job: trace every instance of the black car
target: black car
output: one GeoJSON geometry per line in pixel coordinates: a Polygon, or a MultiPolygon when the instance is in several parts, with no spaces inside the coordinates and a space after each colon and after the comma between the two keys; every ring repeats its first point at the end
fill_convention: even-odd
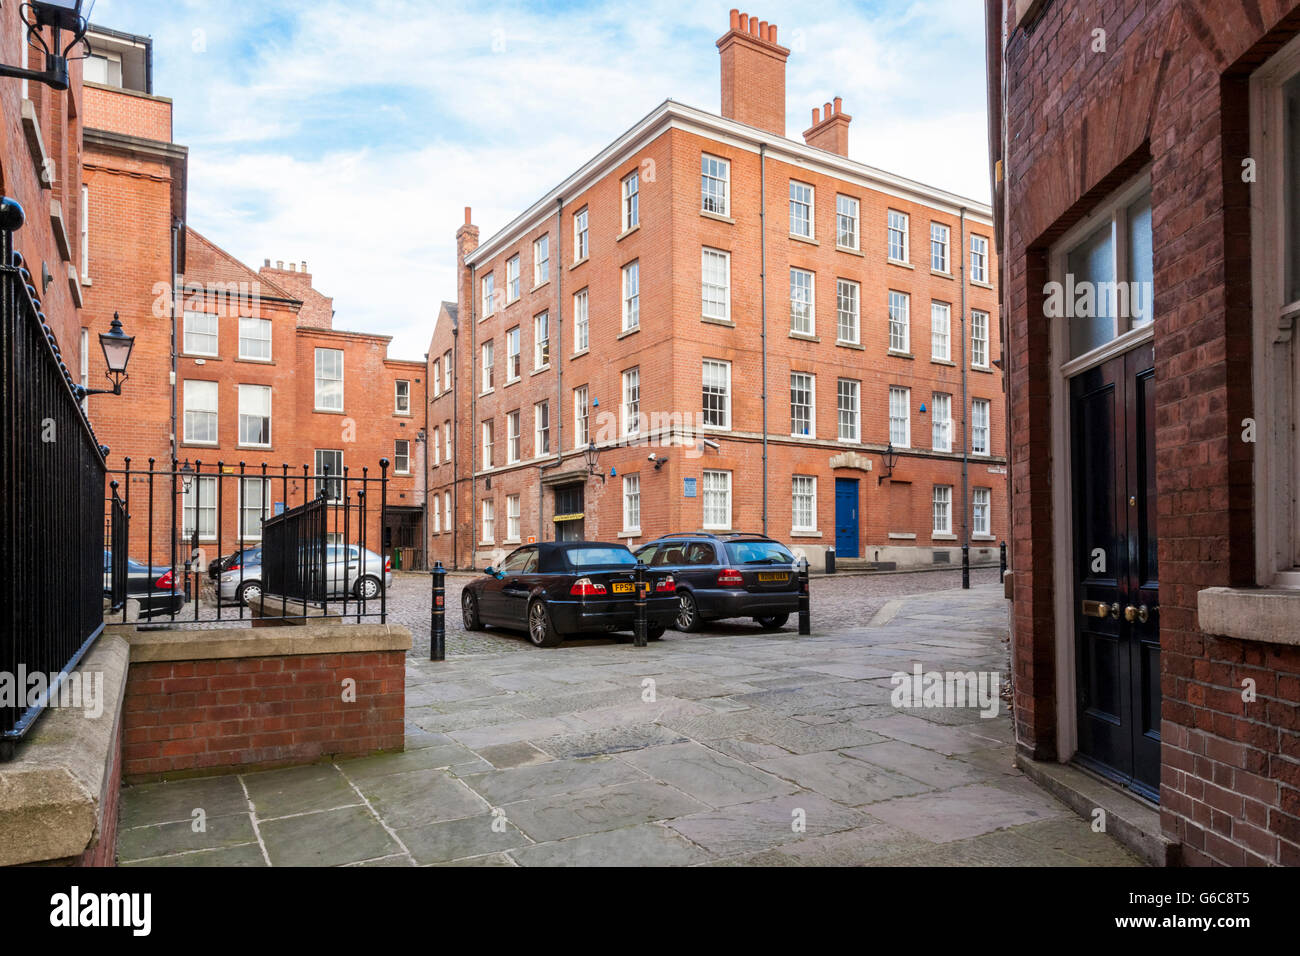
{"type": "Polygon", "coordinates": [[[638,559],[656,571],[669,571],[674,577],[679,605],[674,625],[677,630],[688,632],[698,631],[705,621],[751,616],[764,630],[779,630],[798,609],[799,585],[795,556],[780,542],[758,534],[694,532],[667,535],[650,542],[636,552],[638,559]]]}
{"type": "MultiPolygon", "coordinates": [[[[139,601],[141,617],[149,617],[181,611],[186,602],[186,597],[171,568],[164,566],[149,566],[128,557],[126,561],[126,597],[139,601]]],[[[112,550],[104,549],[104,597],[112,598],[112,550]]]]}
{"type": "MultiPolygon", "coordinates": [[[[462,593],[462,611],[465,630],[476,631],[487,625],[526,631],[532,643],[540,647],[554,647],[573,635],[634,630],[636,558],[624,544],[580,541],[530,544],[513,551],[498,568],[485,568],[485,575],[467,584],[462,593]]],[[[678,613],[672,575],[647,569],[646,577],[650,590],[647,602],[647,638],[658,641],[678,613]]]]}
{"type": "Polygon", "coordinates": [[[240,565],[252,566],[261,564],[261,546],[257,546],[244,549],[219,558],[209,563],[208,574],[213,581],[218,580],[225,571],[235,569],[240,565]]]}

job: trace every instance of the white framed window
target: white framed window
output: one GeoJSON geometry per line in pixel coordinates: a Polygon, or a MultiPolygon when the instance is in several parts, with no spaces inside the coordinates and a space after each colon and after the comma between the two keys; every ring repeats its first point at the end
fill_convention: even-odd
{"type": "Polygon", "coordinates": [[[539,456],[549,454],[551,450],[550,435],[550,429],[549,400],[534,404],[534,456],[539,456]]]}
{"type": "Polygon", "coordinates": [[[982,455],[990,455],[990,401],[986,399],[974,399],[972,403],[972,429],[971,450],[973,454],[982,455]]]}
{"type": "Polygon", "coordinates": [[[888,209],[887,236],[888,258],[893,261],[907,264],[909,256],[909,215],[900,211],[888,209]]]}
{"type": "Polygon", "coordinates": [[[491,316],[495,310],[495,274],[490,272],[481,279],[481,312],[483,319],[491,316]]]}
{"type": "Polygon", "coordinates": [[[702,476],[703,494],[702,507],[704,528],[726,530],[731,529],[731,505],[732,471],[704,470],[702,476]]]}
{"type": "Polygon", "coordinates": [[[444,353],[443,362],[443,391],[450,391],[452,387],[453,366],[452,359],[452,352],[449,350],[444,353]]]}
{"type": "Polygon", "coordinates": [[[706,359],[703,362],[702,426],[706,428],[728,430],[731,426],[731,362],[706,359]]]}
{"type": "Polygon", "coordinates": [[[83,284],[90,281],[89,270],[89,191],[88,186],[83,184],[81,191],[80,229],[80,264],[81,280],[83,284]]]}
{"type": "Polygon", "coordinates": [[[889,440],[897,448],[910,448],[910,389],[905,387],[891,386],[889,390],[889,440]]]}
{"type": "MultiPolygon", "coordinates": [[[[80,331],[79,370],[79,382],[82,388],[89,388],[89,363],[90,359],[89,346],[89,330],[83,327],[80,331]]],[[[83,398],[80,404],[84,414],[88,412],[88,399],[83,398]]]]}
{"type": "Polygon", "coordinates": [[[622,179],[622,191],[621,214],[622,232],[626,232],[639,225],[639,174],[635,172],[622,179]]]}
{"type": "Polygon", "coordinates": [[[860,344],[860,284],[854,281],[845,279],[837,279],[837,342],[849,344],[860,344]]]}
{"type": "Polygon", "coordinates": [[[507,331],[506,335],[507,355],[506,384],[519,380],[521,376],[521,329],[517,326],[507,331]]]}
{"type": "Polygon", "coordinates": [[[814,187],[791,179],[789,186],[789,199],[790,231],[791,235],[810,239],[814,237],[814,187]]]}
{"type": "Polygon", "coordinates": [[[507,512],[507,542],[518,542],[521,536],[520,509],[520,498],[518,494],[506,496],[507,512]]]}
{"type": "Polygon", "coordinates": [[[207,381],[185,380],[183,390],[184,440],[187,443],[214,445],[218,443],[218,410],[219,390],[217,382],[207,381]]]}
{"type": "Polygon", "coordinates": [[[837,195],[837,236],[836,241],[838,246],[854,250],[859,250],[859,228],[860,204],[858,199],[843,195],[837,195]]]}
{"type": "Polygon", "coordinates": [[[933,523],[932,534],[952,534],[952,486],[946,485],[936,485],[933,489],[932,502],[933,523]]]}
{"type": "Polygon", "coordinates": [[[534,317],[534,370],[539,370],[549,367],[550,359],[549,312],[543,312],[534,317]]]}
{"type": "Polygon", "coordinates": [[[453,530],[453,520],[452,499],[450,491],[444,492],[444,513],[447,531],[449,532],[453,530]]]}
{"type": "Polygon", "coordinates": [[[707,154],[702,154],[701,172],[702,176],[702,211],[723,216],[729,215],[729,161],[707,154]]]}
{"type": "Polygon", "coordinates": [[[588,258],[588,208],[584,206],[574,214],[573,222],[574,230],[574,252],[575,262],[588,258]]]}
{"type": "Polygon", "coordinates": [[[951,306],[947,303],[932,301],[931,321],[932,341],[932,359],[939,361],[951,361],[951,306]]]}
{"type": "Polygon", "coordinates": [[[574,336],[574,352],[578,353],[587,350],[589,346],[589,297],[587,288],[575,293],[573,300],[574,336]]]}
{"type": "Polygon", "coordinates": [[[484,469],[493,467],[494,430],[494,424],[492,420],[487,420],[481,423],[482,455],[482,466],[484,469]]]}
{"type": "Polygon", "coordinates": [[[315,348],[315,374],[314,401],[316,410],[325,411],[342,411],[344,407],[344,354],[342,350],[321,348],[315,348]]]}
{"type": "Polygon", "coordinates": [[[252,385],[238,385],[238,409],[239,445],[266,447],[271,446],[271,395],[272,389],[268,386],[252,385]]]}
{"type": "Polygon", "coordinates": [[[255,478],[241,478],[237,483],[239,522],[239,532],[244,540],[260,540],[262,536],[262,525],[270,510],[271,498],[271,479],[255,478]]]}
{"type": "Polygon", "coordinates": [[[218,316],[212,313],[185,311],[184,317],[183,350],[188,355],[214,357],[218,356],[218,316]]]}
{"type": "Polygon", "coordinates": [[[410,402],[411,397],[410,388],[410,381],[399,379],[395,381],[394,402],[395,400],[394,409],[396,415],[410,415],[411,411],[410,402]]]}
{"type": "Polygon", "coordinates": [[[482,533],[481,540],[485,543],[493,543],[495,540],[495,502],[491,499],[485,499],[482,503],[482,533]]]}
{"type": "Polygon", "coordinates": [[[450,421],[444,422],[443,431],[444,461],[450,463],[453,457],[453,444],[450,421]]]}
{"type": "Polygon", "coordinates": [[[952,414],[952,397],[949,393],[932,393],[932,406],[931,410],[932,424],[932,449],[937,451],[951,452],[953,427],[952,414]]]}
{"type": "Polygon", "coordinates": [[[431,514],[432,534],[441,534],[441,497],[435,494],[431,500],[431,514]]]}
{"type": "Polygon", "coordinates": [[[270,361],[272,357],[272,325],[270,320],[250,317],[239,317],[239,328],[238,355],[241,359],[259,361],[270,361]]]}
{"type": "Polygon", "coordinates": [[[588,386],[584,385],[573,389],[574,435],[574,448],[583,449],[590,443],[589,418],[589,399],[588,386]]]}
{"type": "Polygon", "coordinates": [[[520,412],[516,410],[507,414],[507,443],[506,464],[517,463],[521,458],[520,412]]]}
{"type": "Polygon", "coordinates": [[[197,532],[200,540],[216,540],[217,508],[216,504],[218,479],[214,476],[197,476],[191,482],[190,491],[183,491],[183,507],[182,531],[185,538],[190,538],[197,532]]]}
{"type": "Polygon", "coordinates": [[[494,388],[494,342],[490,339],[481,346],[481,390],[486,393],[494,388]]]}
{"type": "Polygon", "coordinates": [[[838,437],[840,441],[859,442],[861,434],[861,416],[860,397],[861,385],[859,381],[840,378],[837,383],[837,401],[838,437]]]}
{"type": "Polygon", "coordinates": [[[641,528],[640,474],[631,474],[622,476],[623,528],[623,534],[639,533],[641,528]]]}
{"type": "Polygon", "coordinates": [[[519,299],[521,293],[520,280],[520,257],[517,253],[506,261],[506,303],[510,304],[519,299]]]}
{"type": "Polygon", "coordinates": [[[815,437],[815,376],[809,373],[791,372],[790,379],[791,435],[797,437],[815,437]]]}
{"type": "Polygon", "coordinates": [[[640,389],[639,366],[622,372],[621,432],[625,436],[638,434],[640,430],[640,389]]]}
{"type": "Polygon", "coordinates": [[[889,351],[905,354],[910,353],[910,297],[905,293],[892,290],[888,294],[889,342],[889,351]]]}
{"type": "Polygon", "coordinates": [[[792,532],[815,532],[817,528],[817,479],[813,476],[793,475],[792,480],[792,532]]]}
{"type": "Polygon", "coordinates": [[[947,274],[950,270],[949,263],[950,230],[948,226],[937,223],[931,223],[931,267],[933,271],[947,274]]]}
{"type": "Polygon", "coordinates": [[[441,464],[441,430],[436,426],[432,428],[432,446],[431,463],[435,466],[441,464]]]}
{"type": "Polygon", "coordinates": [[[984,487],[974,487],[972,491],[972,534],[978,536],[991,536],[991,489],[984,487]]]}
{"type": "Polygon", "coordinates": [[[628,331],[639,327],[639,261],[634,261],[624,266],[622,270],[622,331],[628,331]]]}
{"type": "Polygon", "coordinates": [[[343,494],[344,455],[342,450],[332,449],[314,449],[315,481],[315,496],[339,501],[343,494]]]}
{"type": "Polygon", "coordinates": [[[410,441],[406,439],[396,439],[394,451],[394,473],[400,475],[408,475],[411,473],[410,462],[410,441]]]}
{"type": "Polygon", "coordinates": [[[730,319],[730,256],[728,252],[705,247],[702,251],[702,315],[707,318],[726,320],[730,319]]]}
{"type": "Polygon", "coordinates": [[[808,336],[815,335],[815,274],[808,270],[792,267],[790,271],[790,309],[791,331],[808,336]]]}
{"type": "Polygon", "coordinates": [[[549,234],[537,238],[533,244],[534,287],[541,285],[549,280],[549,234]]]}
{"type": "Polygon", "coordinates": [[[972,234],[970,244],[970,266],[971,278],[973,282],[988,283],[988,238],[977,234],[972,234]]]}
{"type": "Polygon", "coordinates": [[[433,397],[437,398],[441,393],[440,359],[434,359],[431,366],[431,374],[430,379],[433,390],[433,397]]]}
{"type": "Polygon", "coordinates": [[[989,364],[989,317],[987,313],[976,310],[971,313],[971,364],[978,368],[987,368],[989,364]]]}

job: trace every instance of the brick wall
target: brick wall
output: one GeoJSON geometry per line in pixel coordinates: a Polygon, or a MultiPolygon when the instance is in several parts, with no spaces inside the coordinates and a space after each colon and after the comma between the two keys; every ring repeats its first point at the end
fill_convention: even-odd
{"type": "Polygon", "coordinates": [[[122,752],[123,722],[120,718],[110,755],[111,765],[106,778],[100,813],[100,829],[96,841],[76,860],[74,865],[86,867],[111,867],[116,865],[116,847],[122,779],[122,752]]]}
{"type": "Polygon", "coordinates": [[[131,664],[124,705],[122,776],[128,783],[141,782],[169,775],[310,762],[325,756],[402,749],[404,736],[405,653],[397,650],[174,662],[139,662],[131,664]],[[348,678],[355,682],[355,702],[343,701],[343,684],[348,678]]]}

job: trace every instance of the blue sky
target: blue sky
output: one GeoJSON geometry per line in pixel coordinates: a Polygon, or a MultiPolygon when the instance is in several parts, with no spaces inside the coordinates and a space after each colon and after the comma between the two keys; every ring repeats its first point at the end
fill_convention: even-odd
{"type": "MultiPolygon", "coordinates": [[[[393,335],[392,356],[419,359],[427,347],[439,300],[454,299],[454,234],[469,204],[485,239],[667,97],[714,112],[719,110],[719,58],[714,42],[726,31],[731,3],[680,4],[659,0],[599,3],[227,0],[96,0],[92,18],[98,24],[155,38],[154,91],[175,101],[175,139],[190,147],[189,224],[252,266],[265,260],[308,261],[317,289],[335,298],[337,328],[393,335]]],[[[977,199],[988,201],[982,5],[978,0],[884,0],[808,3],[766,0],[743,9],[779,25],[779,41],[792,49],[787,71],[787,133],[798,140],[814,106],[840,95],[852,121],[850,157],[977,199]]]]}

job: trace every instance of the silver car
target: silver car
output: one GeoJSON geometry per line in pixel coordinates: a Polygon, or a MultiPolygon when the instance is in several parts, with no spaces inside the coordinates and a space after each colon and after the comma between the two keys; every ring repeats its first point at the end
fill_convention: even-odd
{"type": "MultiPolygon", "coordinates": [[[[325,573],[329,598],[341,598],[347,596],[354,599],[377,600],[382,592],[391,587],[393,580],[390,560],[359,546],[328,545],[326,551],[325,573]]],[[[262,565],[245,562],[241,568],[220,573],[218,589],[219,600],[223,604],[251,603],[260,598],[263,588],[262,565]]]]}

